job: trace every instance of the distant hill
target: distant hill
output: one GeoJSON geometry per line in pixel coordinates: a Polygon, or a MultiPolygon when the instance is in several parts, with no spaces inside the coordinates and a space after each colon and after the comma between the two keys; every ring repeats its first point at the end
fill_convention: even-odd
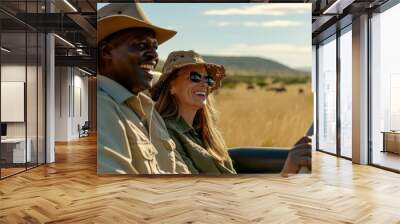
{"type": "Polygon", "coordinates": [[[298,68],[294,68],[297,70],[310,73],[311,71],[311,67],[296,67],[298,68]]]}
{"type": "MultiPolygon", "coordinates": [[[[302,71],[293,69],[280,63],[273,60],[257,57],[231,56],[217,56],[205,55],[203,57],[205,61],[213,63],[220,64],[224,65],[227,71],[227,75],[249,75],[272,76],[276,75],[281,76],[288,76],[309,75],[309,72],[302,71]]],[[[164,61],[160,61],[157,66],[157,70],[161,71],[164,61]]]]}

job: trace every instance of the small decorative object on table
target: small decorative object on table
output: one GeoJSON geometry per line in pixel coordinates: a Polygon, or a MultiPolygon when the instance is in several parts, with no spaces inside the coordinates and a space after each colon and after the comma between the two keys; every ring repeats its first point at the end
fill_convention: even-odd
{"type": "Polygon", "coordinates": [[[400,131],[396,130],[391,130],[389,131],[384,131],[380,132],[383,133],[383,148],[382,152],[389,152],[393,153],[400,154],[400,131]]]}

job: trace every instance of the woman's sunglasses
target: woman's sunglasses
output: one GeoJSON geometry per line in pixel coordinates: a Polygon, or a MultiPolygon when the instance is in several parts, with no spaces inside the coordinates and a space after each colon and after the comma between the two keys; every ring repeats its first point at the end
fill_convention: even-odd
{"type": "MultiPolygon", "coordinates": [[[[203,76],[197,72],[193,71],[191,72],[190,73],[189,78],[192,82],[197,83],[201,82],[201,81],[203,78],[203,76]]],[[[214,87],[216,82],[213,76],[209,75],[205,75],[204,78],[206,82],[209,87],[214,87]]]]}

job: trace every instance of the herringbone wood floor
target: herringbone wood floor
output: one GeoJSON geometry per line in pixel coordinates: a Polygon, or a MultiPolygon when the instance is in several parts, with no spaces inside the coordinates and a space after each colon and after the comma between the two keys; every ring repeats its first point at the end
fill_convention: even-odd
{"type": "Polygon", "coordinates": [[[0,181],[0,223],[175,223],[374,223],[400,223],[400,175],[375,168],[366,166],[353,165],[348,161],[317,152],[313,154],[313,173],[309,175],[295,175],[286,179],[275,175],[259,175],[232,177],[192,177],[188,178],[176,177],[132,177],[124,176],[100,177],[96,175],[96,157],[95,138],[91,137],[81,141],[57,145],[56,163],[40,167],[7,179],[0,181]]]}

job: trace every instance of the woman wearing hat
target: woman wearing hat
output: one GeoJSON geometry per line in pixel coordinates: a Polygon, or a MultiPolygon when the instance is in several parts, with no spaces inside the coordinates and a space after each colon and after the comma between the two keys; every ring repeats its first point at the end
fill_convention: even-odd
{"type": "Polygon", "coordinates": [[[223,66],[205,62],[200,55],[193,51],[175,51],[169,55],[164,65],[162,75],[152,91],[153,100],[157,101],[156,108],[165,121],[169,134],[175,142],[177,151],[181,156],[187,165],[192,174],[235,174],[231,159],[226,149],[225,143],[215,124],[215,111],[211,94],[216,89],[220,86],[221,79],[225,76],[225,70],[223,66]]]}

